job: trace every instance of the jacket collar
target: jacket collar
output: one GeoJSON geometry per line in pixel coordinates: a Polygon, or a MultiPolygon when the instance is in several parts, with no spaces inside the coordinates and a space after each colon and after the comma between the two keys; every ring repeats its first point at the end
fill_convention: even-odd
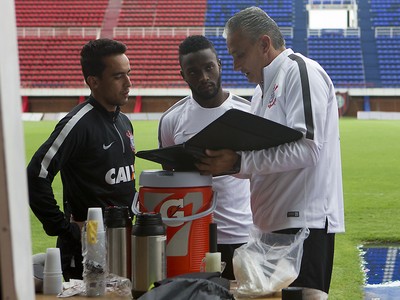
{"type": "Polygon", "coordinates": [[[284,61],[289,55],[293,53],[292,49],[288,48],[282,52],[268,65],[263,69],[263,84],[260,85],[263,91],[267,90],[271,83],[275,78],[279,69],[284,61]]]}
{"type": "Polygon", "coordinates": [[[115,111],[114,112],[110,112],[105,109],[91,94],[89,98],[88,97],[88,102],[92,104],[96,110],[97,110],[101,113],[107,118],[111,120],[113,123],[116,120],[120,112],[120,106],[117,106],[115,111]]]}

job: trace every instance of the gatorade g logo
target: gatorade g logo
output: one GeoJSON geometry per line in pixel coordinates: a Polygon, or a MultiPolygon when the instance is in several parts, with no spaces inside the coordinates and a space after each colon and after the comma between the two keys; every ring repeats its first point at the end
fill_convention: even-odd
{"type": "MultiPolygon", "coordinates": [[[[160,208],[160,212],[162,216],[166,216],[169,218],[179,218],[184,217],[184,211],[180,210],[183,207],[184,203],[183,197],[182,199],[171,199],[164,202],[163,203],[160,208]]],[[[168,226],[175,227],[176,227],[180,226],[184,224],[184,222],[168,222],[168,226]]]]}
{"type": "Polygon", "coordinates": [[[150,211],[159,212],[164,218],[167,217],[171,219],[171,221],[164,221],[168,227],[167,232],[167,246],[166,253],[168,257],[175,256],[186,256],[189,252],[189,244],[193,221],[184,222],[178,221],[173,221],[174,218],[192,216],[202,211],[208,207],[208,203],[203,203],[203,192],[198,191],[192,192],[183,191],[169,192],[170,191],[160,192],[155,190],[143,192],[145,191],[141,188],[143,205],[146,211],[150,211]]]}

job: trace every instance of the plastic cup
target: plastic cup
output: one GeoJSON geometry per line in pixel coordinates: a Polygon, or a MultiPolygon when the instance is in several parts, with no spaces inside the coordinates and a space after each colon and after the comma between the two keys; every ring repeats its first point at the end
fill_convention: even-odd
{"type": "Polygon", "coordinates": [[[44,273],[43,286],[43,294],[54,295],[61,293],[63,289],[62,284],[62,273],[58,273],[54,274],[44,273]]]}
{"type": "Polygon", "coordinates": [[[56,274],[62,274],[61,263],[60,253],[60,249],[58,248],[47,248],[45,261],[43,273],[56,274]]]}
{"type": "Polygon", "coordinates": [[[62,292],[62,271],[61,267],[60,248],[47,248],[43,273],[43,294],[58,294],[62,292]]]}
{"type": "Polygon", "coordinates": [[[218,253],[220,254],[213,257],[215,258],[220,261],[220,266],[220,268],[219,269],[216,265],[215,267],[216,262],[211,262],[211,259],[213,259],[212,255],[213,253],[209,253],[207,252],[205,257],[202,260],[200,266],[200,272],[223,272],[226,266],[226,262],[221,261],[221,256],[220,258],[221,253],[218,253]],[[214,264],[214,266],[210,268],[210,264],[214,264]],[[210,254],[211,254],[211,258],[210,259],[210,254]]]}
{"type": "Polygon", "coordinates": [[[88,221],[97,221],[97,231],[99,232],[104,231],[103,215],[102,210],[100,207],[92,207],[88,209],[87,220],[88,221]]]}

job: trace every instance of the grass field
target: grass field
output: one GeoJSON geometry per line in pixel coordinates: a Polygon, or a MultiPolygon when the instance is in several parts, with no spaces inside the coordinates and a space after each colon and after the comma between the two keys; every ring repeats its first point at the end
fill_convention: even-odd
{"type": "MultiPolygon", "coordinates": [[[[337,235],[334,270],[329,300],[349,300],[362,299],[362,289],[364,277],[361,266],[361,260],[357,246],[370,242],[400,242],[400,219],[398,215],[400,207],[400,121],[389,121],[361,120],[342,118],[340,123],[342,150],[342,160],[345,209],[346,233],[337,235]]],[[[27,163],[37,147],[48,137],[56,122],[43,121],[41,122],[24,122],[25,134],[26,155],[27,163]]],[[[157,121],[134,121],[136,150],[143,150],[157,147],[157,121]]],[[[43,231],[41,225],[35,217],[31,214],[33,253],[43,252],[48,247],[54,246],[55,239],[47,236],[43,231]]],[[[158,169],[159,165],[137,158],[136,165],[136,171],[137,177],[142,170],[153,169],[158,169]]],[[[61,186],[59,176],[57,176],[54,185],[55,194],[60,204],[61,196],[61,186]]]]}

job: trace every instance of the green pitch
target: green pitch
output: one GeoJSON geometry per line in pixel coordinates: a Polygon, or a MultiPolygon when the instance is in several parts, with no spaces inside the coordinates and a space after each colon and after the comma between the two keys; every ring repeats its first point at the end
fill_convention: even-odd
{"type": "MultiPolygon", "coordinates": [[[[398,215],[400,210],[400,121],[357,120],[344,118],[340,120],[343,179],[345,206],[346,234],[337,234],[334,271],[329,299],[344,300],[362,299],[363,274],[361,270],[361,261],[357,246],[370,242],[395,242],[400,243],[400,219],[398,215]]],[[[25,134],[26,158],[27,164],[35,151],[48,136],[57,122],[43,121],[41,122],[24,122],[25,134]]],[[[158,121],[134,121],[136,151],[150,149],[157,147],[157,131],[158,121]]],[[[35,216],[31,213],[33,253],[44,252],[47,247],[55,247],[55,238],[47,237],[35,216]]],[[[142,170],[159,169],[160,165],[137,158],[136,163],[136,172],[137,178],[142,170]]],[[[58,175],[53,185],[56,197],[61,205],[61,185],[58,175]]]]}

